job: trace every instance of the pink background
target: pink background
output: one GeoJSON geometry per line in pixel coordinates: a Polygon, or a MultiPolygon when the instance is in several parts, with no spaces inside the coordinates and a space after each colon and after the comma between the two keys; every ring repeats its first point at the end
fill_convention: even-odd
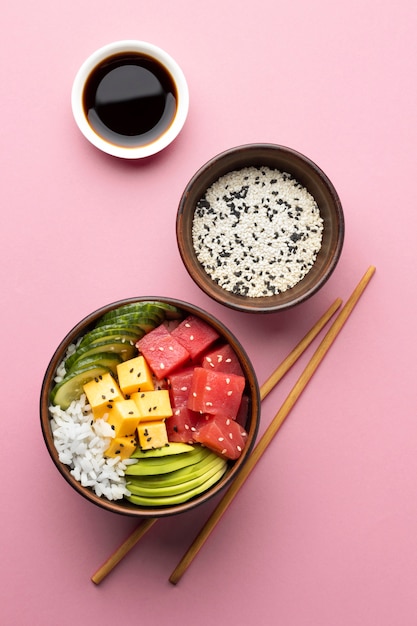
{"type": "MultiPolygon", "coordinates": [[[[1,25],[1,226],[2,440],[2,503],[0,621],[7,626],[134,623],[212,626],[220,624],[307,626],[414,626],[417,622],[417,440],[415,358],[417,301],[415,259],[417,221],[414,191],[416,169],[417,7],[415,0],[353,0],[343,3],[326,0],[261,0],[251,3],[217,0],[205,3],[165,0],[153,3],[92,0],[17,2],[3,6],[1,25]],[[147,295],[176,296],[210,310],[233,330],[248,350],[261,384],[335,297],[346,298],[371,263],[378,269],[362,300],[263,459],[177,587],[167,582],[170,574],[215,503],[183,516],[160,521],[99,587],[89,577],[135,527],[135,520],[107,513],[79,497],[62,479],[46,452],[39,425],[38,400],[43,374],[58,342],[87,312],[120,298],[147,295]],[[183,189],[194,172],[211,157],[228,148],[253,141],[284,144],[306,154],[326,172],[340,194],[346,217],[346,240],[340,263],[327,285],[308,302],[288,312],[262,318],[231,311],[210,300],[194,285],[181,263],[175,240],[176,209],[183,189]],[[76,128],[70,108],[70,90],[77,69],[89,54],[106,43],[123,38],[143,39],[166,49],[182,66],[190,87],[190,113],[182,133],[166,152],[145,162],[125,162],[108,157],[89,145],[76,128]]],[[[307,361],[308,354],[263,403],[262,430],[269,423],[307,361]]]]}

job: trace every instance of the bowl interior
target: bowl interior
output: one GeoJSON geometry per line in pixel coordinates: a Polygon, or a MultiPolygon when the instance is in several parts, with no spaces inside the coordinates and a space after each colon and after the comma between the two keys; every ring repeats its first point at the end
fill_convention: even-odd
{"type": "Polygon", "coordinates": [[[329,277],[337,263],[342,249],[344,234],[344,220],[340,200],[332,184],[325,174],[311,161],[296,151],[280,146],[269,144],[253,144],[229,150],[214,158],[201,168],[189,182],[180,201],[177,218],[176,231],[179,250],[184,263],[191,277],[209,296],[229,307],[248,311],[269,312],[294,306],[312,295],[320,288],[329,277]],[[229,172],[249,166],[265,166],[291,174],[310,192],[317,202],[324,224],[322,245],[314,265],[305,277],[292,288],[273,296],[254,298],[227,292],[209,277],[198,260],[193,246],[192,235],[192,228],[195,206],[207,189],[219,178],[229,172]]]}
{"type": "Polygon", "coordinates": [[[88,500],[105,509],[116,513],[138,517],[163,517],[187,511],[205,502],[223,489],[232,481],[239,471],[253,448],[258,430],[260,414],[260,399],[258,382],[252,365],[243,347],[234,335],[218,320],[206,312],[193,305],[175,299],[155,297],[145,297],[128,299],[113,303],[98,310],[85,318],[70,331],[57,348],[47,368],[42,385],[40,401],[40,415],[42,432],[47,449],[56,467],[68,483],[79,493],[88,500]],[[54,380],[57,369],[70,345],[92,328],[99,318],[108,311],[128,303],[152,300],[171,304],[181,309],[186,314],[194,314],[213,326],[224,340],[230,343],[239,358],[247,382],[245,391],[249,397],[249,405],[247,421],[245,427],[248,434],[248,440],[245,448],[238,460],[230,464],[229,468],[219,482],[213,487],[204,493],[183,504],[164,508],[160,507],[151,508],[134,505],[125,500],[111,501],[97,496],[91,489],[83,487],[70,473],[70,468],[59,461],[52,434],[49,413],[49,398],[50,392],[54,385],[54,380]]]}

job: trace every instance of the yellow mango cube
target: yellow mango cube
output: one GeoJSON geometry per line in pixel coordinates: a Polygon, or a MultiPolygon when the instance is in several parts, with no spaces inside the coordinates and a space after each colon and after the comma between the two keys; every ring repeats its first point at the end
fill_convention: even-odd
{"type": "Polygon", "coordinates": [[[127,459],[132,455],[135,450],[137,445],[136,441],[134,437],[130,436],[131,437],[117,437],[112,440],[109,447],[105,452],[104,455],[108,457],[117,457],[121,459],[127,459]]]}
{"type": "Polygon", "coordinates": [[[164,421],[143,422],[139,424],[137,429],[140,447],[144,450],[159,448],[168,445],[168,439],[166,427],[164,421]]]}
{"type": "Polygon", "coordinates": [[[116,437],[122,437],[132,435],[134,434],[138,425],[140,417],[139,411],[135,402],[129,398],[124,400],[120,400],[113,403],[113,407],[108,416],[107,421],[112,427],[116,437]]]}
{"type": "Polygon", "coordinates": [[[118,384],[109,372],[90,381],[83,386],[84,391],[93,413],[93,416],[97,419],[108,416],[112,410],[114,402],[124,399],[118,384]]]}
{"type": "Polygon", "coordinates": [[[151,371],[143,356],[138,356],[117,365],[117,373],[119,386],[124,395],[130,395],[135,392],[154,390],[154,385],[151,371]]]}
{"type": "Polygon", "coordinates": [[[140,421],[147,421],[160,420],[169,417],[173,414],[168,390],[152,390],[154,391],[142,392],[137,392],[131,395],[131,399],[135,402],[139,410],[140,417],[140,421]]]}

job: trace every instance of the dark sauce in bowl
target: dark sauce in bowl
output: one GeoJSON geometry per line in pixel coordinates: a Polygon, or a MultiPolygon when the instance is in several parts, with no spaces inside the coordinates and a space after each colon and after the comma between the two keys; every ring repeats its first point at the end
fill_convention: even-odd
{"type": "Polygon", "coordinates": [[[120,53],[108,58],[94,68],[87,80],[83,95],[84,111],[90,125],[97,134],[110,143],[127,147],[135,147],[150,144],[168,130],[174,119],[177,107],[177,90],[173,79],[167,70],[158,61],[145,55],[137,53],[120,53]]]}

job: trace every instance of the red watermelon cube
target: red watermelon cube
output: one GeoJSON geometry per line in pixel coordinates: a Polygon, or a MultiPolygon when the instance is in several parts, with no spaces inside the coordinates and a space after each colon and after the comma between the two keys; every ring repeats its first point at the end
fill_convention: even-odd
{"type": "Polygon", "coordinates": [[[247,438],[247,432],[236,421],[222,417],[216,416],[210,418],[206,421],[202,420],[194,433],[194,440],[215,452],[225,458],[233,460],[239,458],[246,444],[247,438]]]}
{"type": "Polygon", "coordinates": [[[186,367],[175,371],[169,376],[168,381],[170,392],[171,405],[174,407],[187,406],[193,375],[194,367],[186,367]]]}
{"type": "Polygon", "coordinates": [[[192,359],[195,360],[217,340],[219,336],[216,330],[206,322],[192,315],[188,315],[172,332],[172,336],[176,338],[185,348],[190,354],[192,359]]]}
{"type": "Polygon", "coordinates": [[[200,367],[194,369],[190,392],[187,405],[189,409],[202,414],[219,415],[225,418],[235,419],[239,410],[243,393],[245,386],[245,379],[243,376],[210,370],[200,367]]]}
{"type": "Polygon", "coordinates": [[[172,372],[183,365],[190,360],[190,354],[168,331],[164,325],[161,325],[148,333],[137,342],[136,346],[141,354],[143,355],[152,371],[159,380],[166,377],[172,372]]]}
{"type": "Polygon", "coordinates": [[[173,407],[173,415],[165,420],[165,424],[167,431],[168,440],[172,442],[194,443],[194,434],[200,419],[200,415],[190,410],[185,406],[173,407]]]}
{"type": "Polygon", "coordinates": [[[225,344],[211,350],[204,355],[202,362],[202,367],[210,370],[221,371],[227,373],[232,373],[237,375],[244,376],[243,371],[237,356],[230,344],[225,344]]]}

